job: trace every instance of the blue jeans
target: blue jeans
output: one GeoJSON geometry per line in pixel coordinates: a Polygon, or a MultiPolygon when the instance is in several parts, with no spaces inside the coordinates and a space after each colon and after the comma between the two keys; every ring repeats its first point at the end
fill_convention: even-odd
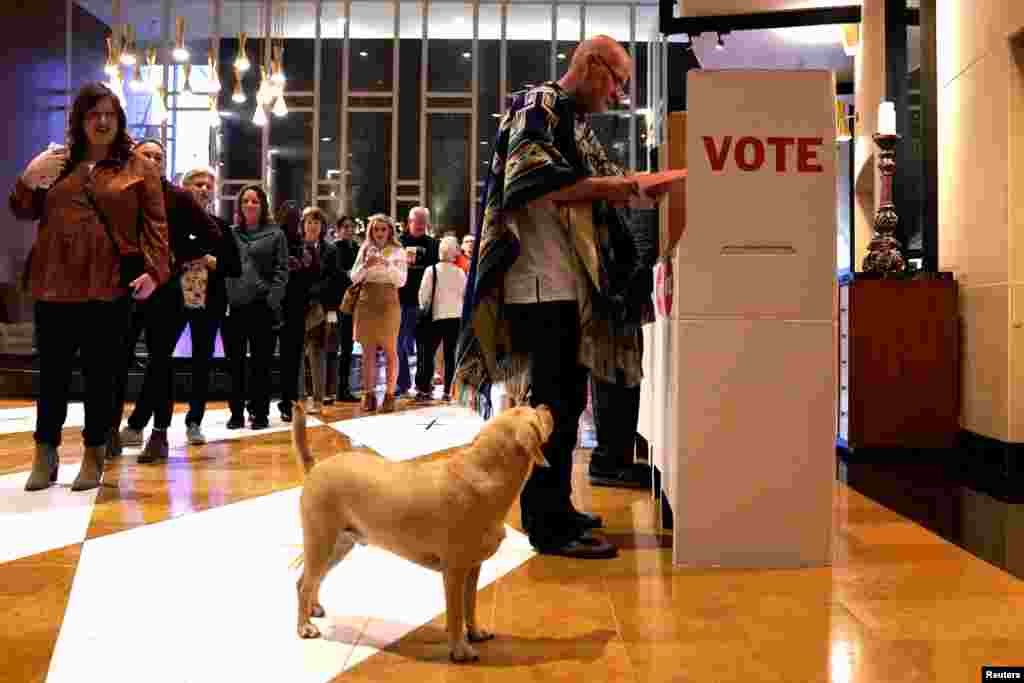
{"type": "Polygon", "coordinates": [[[409,365],[409,356],[416,353],[416,326],[418,310],[418,305],[401,305],[401,322],[397,345],[398,371],[396,386],[396,394],[401,395],[407,392],[412,385],[412,380],[409,365]]]}

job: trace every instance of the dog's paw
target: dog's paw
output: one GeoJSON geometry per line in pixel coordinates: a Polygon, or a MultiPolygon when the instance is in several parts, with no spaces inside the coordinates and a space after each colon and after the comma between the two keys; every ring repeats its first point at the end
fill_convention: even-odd
{"type": "Polygon", "coordinates": [[[323,618],[326,614],[324,609],[322,605],[316,602],[311,608],[311,616],[315,618],[323,618]]]}
{"type": "Polygon", "coordinates": [[[494,638],[494,634],[484,629],[478,628],[467,628],[468,641],[473,642],[482,642],[490,640],[494,638]]]}
{"type": "Polygon", "coordinates": [[[479,660],[479,655],[477,651],[466,642],[462,641],[454,645],[450,650],[450,660],[457,663],[479,660]]]}
{"type": "Polygon", "coordinates": [[[319,638],[321,634],[318,628],[314,625],[310,623],[306,623],[299,627],[298,632],[299,637],[305,639],[312,639],[319,638]]]}

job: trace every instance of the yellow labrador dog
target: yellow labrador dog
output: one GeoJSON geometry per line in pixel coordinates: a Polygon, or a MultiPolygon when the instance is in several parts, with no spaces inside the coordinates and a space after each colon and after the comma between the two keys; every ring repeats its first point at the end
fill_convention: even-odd
{"type": "Polygon", "coordinates": [[[455,663],[478,659],[478,652],[469,644],[494,637],[479,627],[476,617],[477,587],[481,563],[494,555],[505,536],[504,519],[522,490],[534,465],[549,466],[541,451],[553,429],[553,417],[546,406],[512,408],[485,423],[473,443],[451,457],[432,461],[392,462],[365,452],[351,451],[316,463],[307,443],[305,414],[301,402],[293,405],[292,442],[306,472],[300,507],[304,541],[303,572],[298,581],[298,635],[303,638],[316,638],[321,634],[309,618],[325,616],[317,595],[325,575],[346,557],[356,543],[377,546],[416,564],[443,573],[450,657],[455,663]]]}

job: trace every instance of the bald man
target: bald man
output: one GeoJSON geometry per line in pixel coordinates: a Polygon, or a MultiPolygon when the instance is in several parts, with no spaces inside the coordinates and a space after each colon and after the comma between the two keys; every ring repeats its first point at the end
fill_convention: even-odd
{"type": "MultiPolygon", "coordinates": [[[[581,558],[610,558],[618,554],[615,547],[591,532],[603,524],[599,517],[576,511],[571,502],[571,472],[579,418],[585,407],[588,364],[601,366],[603,371],[615,373],[614,360],[594,351],[603,344],[581,330],[580,307],[593,291],[575,248],[568,207],[594,208],[593,221],[602,223],[616,207],[640,200],[638,184],[608,159],[587,118],[621,104],[633,69],[631,58],[616,40],[599,35],[578,46],[567,73],[562,78],[516,94],[499,128],[484,197],[485,213],[478,240],[460,348],[459,378],[471,398],[486,395],[487,387],[502,376],[528,387],[530,405],[548,404],[555,418],[555,430],[543,451],[551,468],[535,468],[521,495],[522,520],[532,545],[541,553],[581,558]]],[[[639,372],[639,356],[630,370],[639,372]]]]}

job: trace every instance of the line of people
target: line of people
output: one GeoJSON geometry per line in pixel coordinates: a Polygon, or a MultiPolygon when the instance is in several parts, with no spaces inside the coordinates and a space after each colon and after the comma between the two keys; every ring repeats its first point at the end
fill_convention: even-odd
{"type": "Polygon", "coordinates": [[[10,195],[9,206],[16,218],[38,222],[38,233],[21,281],[34,303],[40,381],[33,465],[25,490],[45,490],[55,481],[75,359],[79,358],[85,392],[84,457],[73,490],[89,490],[100,485],[106,460],[120,456],[123,447],[142,445],[144,429],[152,418],[153,428],[138,461],[146,464],[168,458],[168,430],[173,410],[173,352],[187,324],[192,344],[191,391],[186,426],[189,444],[206,443],[202,428],[217,330],[221,329],[232,382],[229,429],[244,428],[246,411],[252,430],[269,427],[271,359],[276,345],[280,350],[281,417],[290,421],[292,401],[305,397],[305,362],[311,377],[310,411],[317,414],[327,402],[358,402],[349,385],[354,339],[364,348],[363,407],[376,410],[376,350],[385,354],[387,384],[380,410],[391,410],[409,387],[408,356],[417,342],[420,348],[416,387],[422,398],[429,393],[437,344],[445,344],[446,396],[450,391],[455,337],[465,282],[464,272],[450,265],[462,254],[452,239],[443,250],[445,263],[438,264],[438,241],[425,234],[430,215],[423,207],[412,210],[407,232],[399,238],[394,220],[380,213],[369,220],[369,237],[361,248],[354,241],[354,222],[347,216],[337,222],[337,242],[325,240],[326,216],[317,208],[284,203],[273,222],[267,195],[259,185],[245,186],[239,193],[234,227],[208,210],[216,181],[212,169],[198,168],[186,173],[179,188],[164,177],[165,150],[159,139],[131,140],[125,113],[116,95],[102,82],[84,85],[74,100],[65,145],[51,145],[28,164],[10,195]],[[125,389],[139,338],[145,331],[147,362],[141,392],[123,428],[125,389]],[[339,345],[334,367],[326,367],[328,340],[339,345]],[[349,288],[358,294],[349,310],[339,310],[349,288]],[[430,294],[423,298],[420,286],[429,284],[430,294]],[[427,315],[417,315],[422,300],[427,315]]]}

